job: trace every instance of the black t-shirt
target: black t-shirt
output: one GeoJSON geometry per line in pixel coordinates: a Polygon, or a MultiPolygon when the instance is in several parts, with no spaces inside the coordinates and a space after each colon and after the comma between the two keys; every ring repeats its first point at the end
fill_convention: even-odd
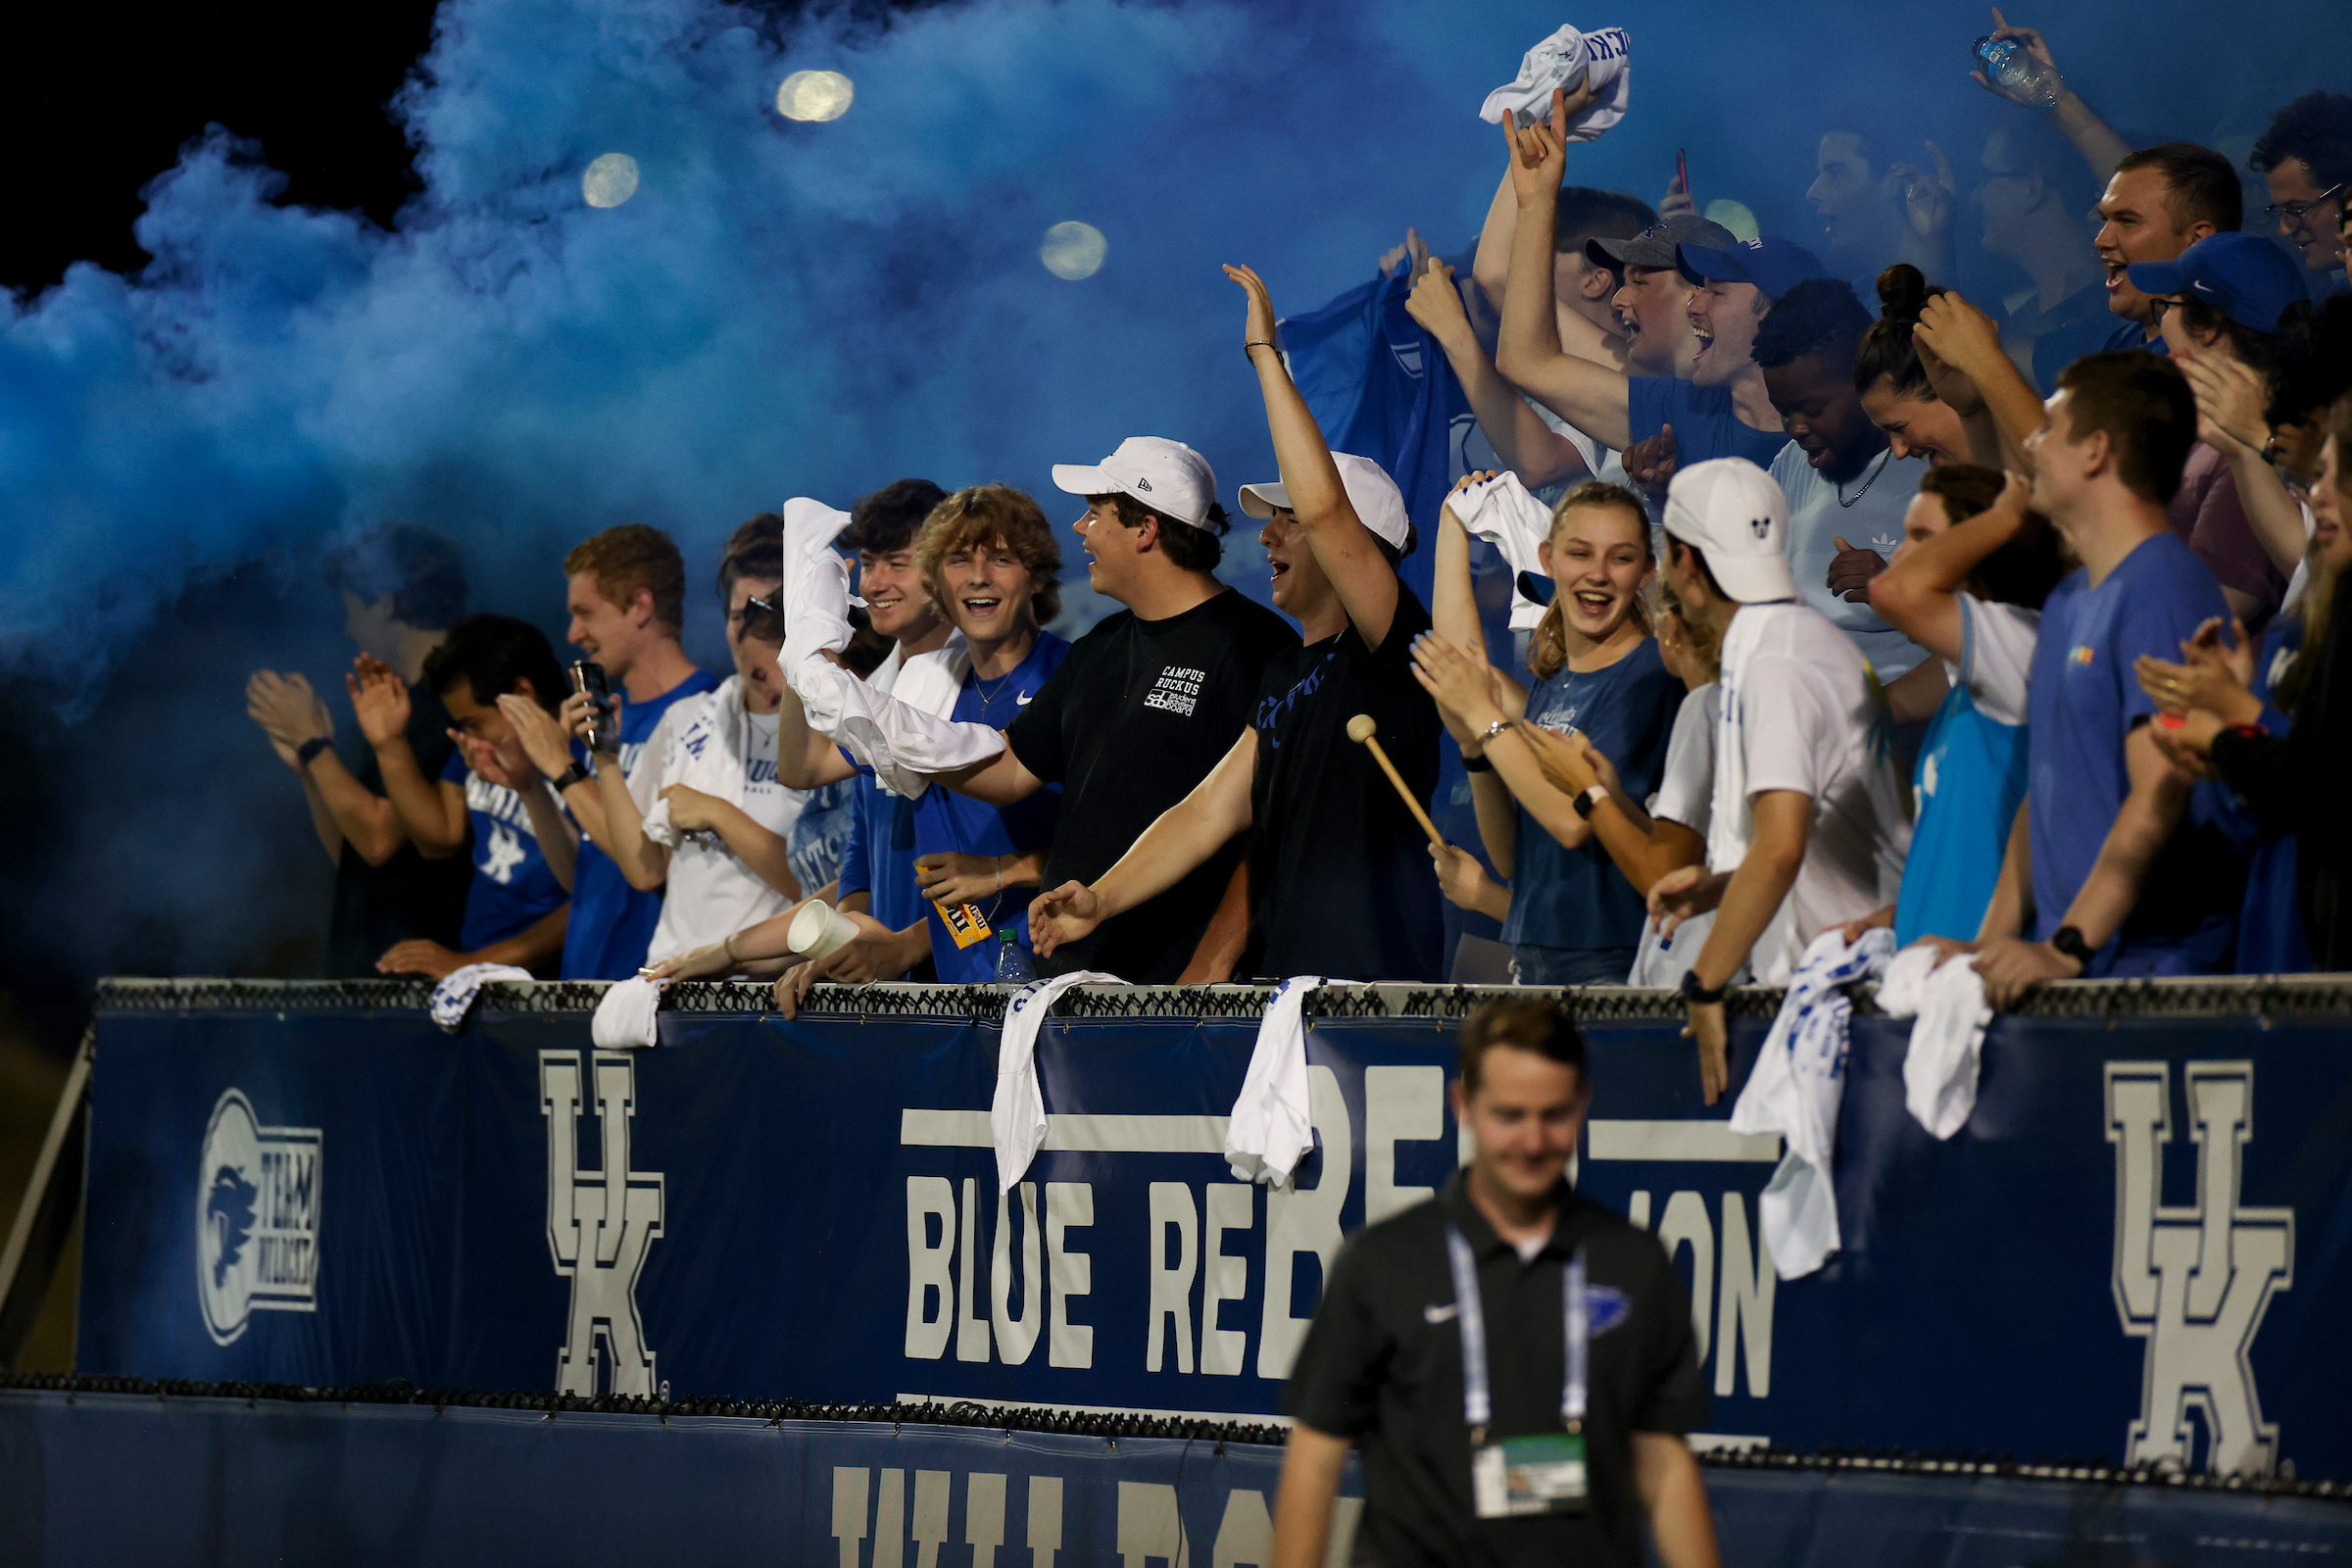
{"type": "MultiPolygon", "coordinates": [[[[337,867],[325,971],[329,978],[376,977],[375,961],[395,943],[423,937],[458,950],[466,901],[473,871],[470,855],[464,850],[438,860],[426,860],[410,842],[381,866],[372,866],[346,841],[337,867]]],[[[426,780],[437,780],[454,747],[447,734],[453,720],[437,695],[421,683],[411,686],[412,714],[406,738],[426,780]]],[[[379,765],[364,738],[353,736],[337,749],[356,778],[374,795],[384,794],[379,765]],[[353,738],[358,739],[359,766],[349,766],[353,738]]]]}
{"type": "Polygon", "coordinates": [[[1317,1432],[1351,1439],[1362,1452],[1365,1503],[1353,1560],[1378,1565],[1642,1564],[1642,1510],[1633,1475],[1632,1433],[1686,1434],[1709,1420],[1687,1291],[1656,1239],[1563,1186],[1554,1235],[1526,1262],[1479,1214],[1458,1172],[1437,1198],[1365,1229],[1343,1246],[1285,1392],[1285,1410],[1317,1432]],[[1585,1249],[1591,1329],[1586,1435],[1590,1502],[1582,1514],[1478,1520],[1471,1491],[1471,1446],[1463,1409],[1461,1347],[1445,1235],[1450,1221],[1477,1255],[1493,1397],[1489,1440],[1560,1430],[1564,1354],[1562,1285],[1573,1249],[1585,1249]]]}
{"type": "Polygon", "coordinates": [[[1338,636],[1290,651],[1267,667],[1253,720],[1258,742],[1253,787],[1252,931],[1242,973],[1250,977],[1312,974],[1368,981],[1442,980],[1444,921],[1440,891],[1425,835],[1365,747],[1348,739],[1347,724],[1357,713],[1375,718],[1378,742],[1425,808],[1437,783],[1442,726],[1434,704],[1410,673],[1409,644],[1430,627],[1429,613],[1402,583],[1392,623],[1378,651],[1370,650],[1351,621],[1338,636]]]}
{"type": "MultiPolygon", "coordinates": [[[[1042,884],[1050,890],[1071,879],[1090,883],[1113,865],[1155,819],[1200,782],[1249,727],[1262,672],[1274,659],[1298,646],[1296,633],[1279,615],[1229,588],[1180,615],[1147,621],[1124,610],[1107,617],[1073,645],[1061,664],[1005,731],[1014,757],[1037,779],[1061,785],[1064,795],[1042,884]]],[[[1060,948],[1041,966],[1051,974],[1095,968],[1136,983],[1170,983],[1184,971],[1230,880],[1243,847],[1236,841],[1161,895],[1098,927],[1086,940],[1060,948]]]]}

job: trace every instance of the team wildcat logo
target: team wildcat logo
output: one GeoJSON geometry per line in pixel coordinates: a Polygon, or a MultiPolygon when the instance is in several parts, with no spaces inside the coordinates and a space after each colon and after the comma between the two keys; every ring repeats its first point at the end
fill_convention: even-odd
{"type": "Polygon", "coordinates": [[[551,1051],[540,1054],[541,1106],[549,1127],[547,1238],[556,1272],[571,1283],[565,1337],[556,1367],[559,1393],[599,1394],[599,1360],[604,1360],[609,1393],[652,1397],[662,1389],[636,1298],[636,1287],[651,1245],[664,1230],[664,1176],[632,1168],[630,1149],[636,1100],[633,1058],[627,1054],[592,1052],[586,1074],[577,1052],[551,1051]],[[579,1121],[591,1097],[599,1126],[602,1168],[582,1169],[579,1163],[579,1121]]]}
{"type": "Polygon", "coordinates": [[[316,1311],[319,1229],[321,1130],[311,1128],[262,1126],[243,1093],[231,1087],[216,1103],[201,1150],[196,1216],[199,1298],[206,1326],[215,1343],[226,1346],[243,1335],[254,1310],[316,1311]]]}

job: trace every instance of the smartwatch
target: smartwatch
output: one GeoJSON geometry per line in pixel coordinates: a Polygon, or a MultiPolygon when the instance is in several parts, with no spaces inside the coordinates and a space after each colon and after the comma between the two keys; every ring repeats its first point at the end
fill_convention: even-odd
{"type": "Polygon", "coordinates": [[[302,744],[296,751],[298,768],[306,770],[318,756],[331,748],[331,740],[326,737],[313,737],[302,744]]]}
{"type": "Polygon", "coordinates": [[[2049,940],[2049,946],[2063,956],[2072,958],[2086,971],[2094,956],[2094,951],[2078,928],[2070,924],[2059,927],[2049,940]]]}
{"type": "Polygon", "coordinates": [[[1464,770],[1471,773],[1492,772],[1494,764],[1482,753],[1475,755],[1464,754],[1461,759],[1464,770]]]}
{"type": "Polygon", "coordinates": [[[1728,984],[1710,989],[1701,983],[1694,969],[1685,970],[1679,985],[1680,994],[1686,1003],[1696,1005],[1714,1005],[1722,1003],[1729,988],[1728,984]]]}
{"type": "Polygon", "coordinates": [[[589,768],[575,760],[565,771],[551,781],[556,794],[561,797],[575,784],[592,781],[595,775],[589,768]]]}
{"type": "Polygon", "coordinates": [[[1609,793],[1605,787],[1597,782],[1574,798],[1573,805],[1580,817],[1589,820],[1599,802],[1607,798],[1609,793]]]}

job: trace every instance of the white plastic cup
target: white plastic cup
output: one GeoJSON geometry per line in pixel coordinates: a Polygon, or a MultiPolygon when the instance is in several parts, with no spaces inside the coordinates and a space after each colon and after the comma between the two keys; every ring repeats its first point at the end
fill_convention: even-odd
{"type": "Polygon", "coordinates": [[[820,900],[811,899],[803,906],[788,927],[787,940],[791,949],[811,961],[820,960],[844,946],[859,933],[856,923],[820,900]]]}

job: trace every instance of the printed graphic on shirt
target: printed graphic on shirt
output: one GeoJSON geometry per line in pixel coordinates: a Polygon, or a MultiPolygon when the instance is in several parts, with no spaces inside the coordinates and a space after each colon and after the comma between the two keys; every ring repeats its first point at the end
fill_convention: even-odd
{"type": "Polygon", "coordinates": [[[1163,668],[1143,706],[1166,710],[1187,717],[1194,712],[1207,672],[1200,667],[1168,665],[1163,668]]]}
{"type": "Polygon", "coordinates": [[[477,872],[502,886],[512,886],[518,871],[536,847],[536,835],[523,803],[515,790],[491,783],[468,770],[465,786],[467,808],[486,821],[479,822],[474,859],[477,872]]]}
{"type": "Polygon", "coordinates": [[[1261,699],[1252,719],[1252,727],[1263,733],[1270,747],[1278,751],[1282,744],[1281,727],[1290,710],[1300,702],[1313,696],[1323,685],[1337,653],[1336,649],[1327,655],[1305,675],[1281,696],[1261,699]]]}

